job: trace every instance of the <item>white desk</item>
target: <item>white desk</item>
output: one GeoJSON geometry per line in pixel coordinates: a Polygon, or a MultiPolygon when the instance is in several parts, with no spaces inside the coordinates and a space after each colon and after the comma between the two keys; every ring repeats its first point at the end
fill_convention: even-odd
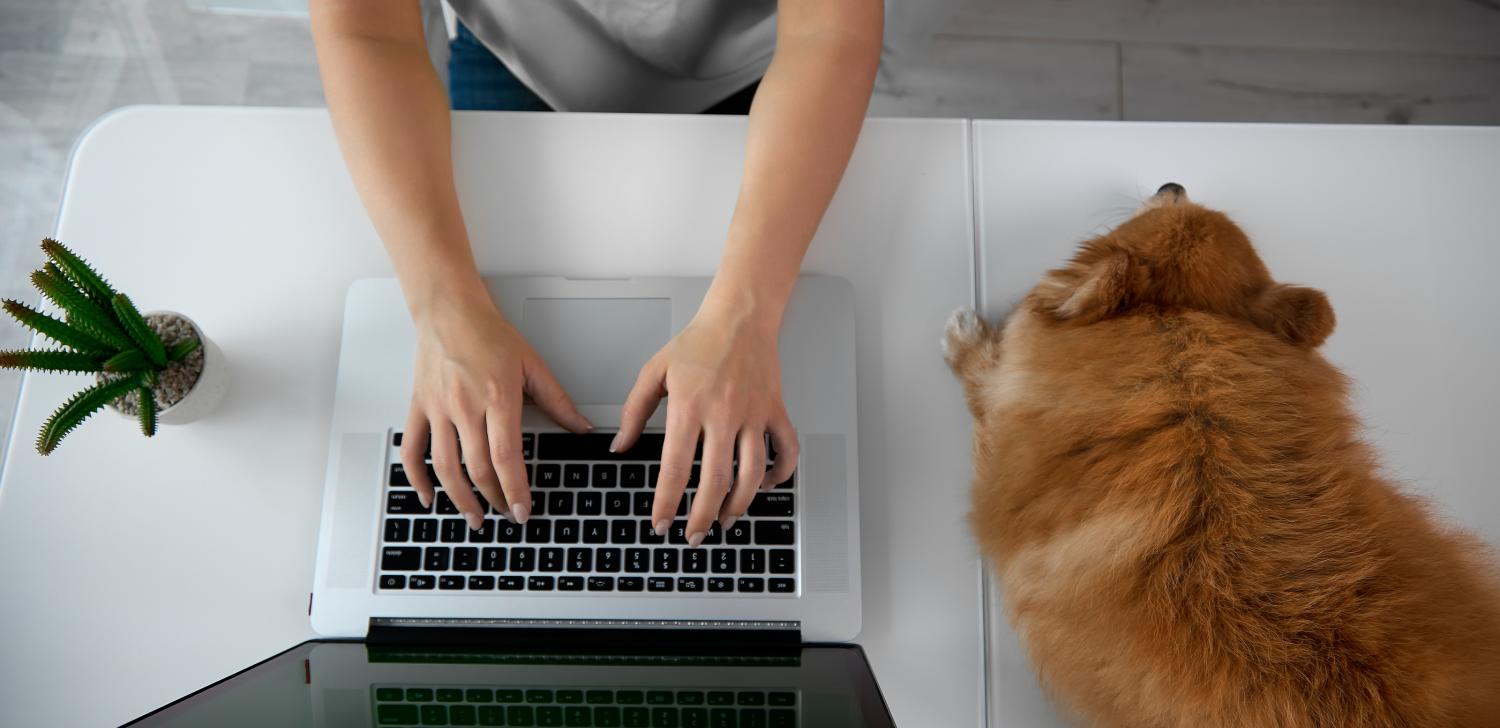
{"type": "MultiPolygon", "coordinates": [[[[114,113],[91,129],[74,154],[57,232],[145,308],[168,307],[191,314],[222,347],[232,368],[231,390],[215,417],[143,440],[131,423],[104,413],[78,430],[48,459],[32,450],[32,436],[47,413],[80,385],[72,376],[25,377],[0,489],[0,720],[18,726],[119,724],[311,636],[307,611],[343,295],[352,279],[392,272],[347,178],[326,115],[320,111],[146,108],[114,113]]],[[[979,722],[981,644],[977,561],[967,528],[968,418],[935,346],[949,311],[974,300],[967,132],[965,121],[870,121],[804,268],[849,277],[857,295],[865,614],[862,638],[897,721],[910,726],[973,726],[979,722]]],[[[456,122],[457,178],[482,271],[578,275],[706,274],[716,262],[735,196],[745,127],[743,118],[459,114],[456,122]]]]}
{"type": "MultiPolygon", "coordinates": [[[[1500,360],[1500,304],[1495,283],[1500,267],[1500,239],[1492,216],[1500,183],[1500,129],[1174,124],[986,122],[975,122],[975,166],[982,262],[981,301],[992,318],[1008,310],[1049,269],[1064,260],[1081,240],[1122,221],[1163,182],[1180,182],[1194,200],[1225,211],[1244,227],[1277,279],[1317,286],[1330,296],[1339,324],[1323,351],[1351,377],[1370,440],[1385,454],[1388,472],[1431,497],[1437,509],[1500,545],[1500,495],[1493,456],[1500,439],[1500,381],[1493,375],[1500,360]]],[[[991,725],[1004,728],[1060,725],[1040,696],[1033,677],[997,607],[991,627],[991,725]]]]}

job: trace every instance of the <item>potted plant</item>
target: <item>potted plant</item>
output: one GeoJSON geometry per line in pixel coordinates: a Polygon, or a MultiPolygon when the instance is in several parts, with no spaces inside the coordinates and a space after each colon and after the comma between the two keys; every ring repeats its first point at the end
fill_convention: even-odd
{"type": "Polygon", "coordinates": [[[144,435],[153,436],[159,424],[181,424],[203,417],[217,405],[227,388],[227,368],[219,348],[187,317],[167,310],[141,314],[127,295],[115,291],[88,263],[57,241],[49,238],[40,245],[48,259],[42,269],[31,273],[32,284],[65,315],[60,319],[14,300],[4,300],[4,309],[21,324],[58,344],[61,348],[0,351],[0,367],[8,368],[95,374],[96,382],[64,403],[44,423],[35,443],[40,454],[49,455],[67,434],[106,405],[138,421],[144,435]]]}

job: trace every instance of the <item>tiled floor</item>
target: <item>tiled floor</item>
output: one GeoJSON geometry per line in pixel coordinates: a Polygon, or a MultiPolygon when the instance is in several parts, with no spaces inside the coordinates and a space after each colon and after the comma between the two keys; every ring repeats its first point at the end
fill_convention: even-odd
{"type": "MultiPolygon", "coordinates": [[[[872,104],[872,114],[1017,118],[1485,124],[1500,124],[1500,0],[954,0],[888,0],[888,49],[872,104]]],[[[130,103],[321,105],[322,98],[305,17],[213,13],[202,8],[235,5],[235,0],[0,0],[0,296],[33,300],[24,276],[41,260],[35,242],[51,232],[68,152],[78,133],[103,112],[130,103]]],[[[16,374],[0,371],[0,430],[7,427],[15,392],[16,374]]],[[[0,321],[0,348],[23,346],[27,338],[19,327],[0,321]]],[[[296,7],[298,0],[257,0],[262,7],[296,7]]]]}

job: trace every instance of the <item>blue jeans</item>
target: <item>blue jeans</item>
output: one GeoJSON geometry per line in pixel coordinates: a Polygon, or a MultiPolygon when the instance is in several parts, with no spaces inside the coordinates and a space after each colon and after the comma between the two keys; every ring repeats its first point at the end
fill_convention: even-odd
{"type": "MultiPolygon", "coordinates": [[[[453,110],[544,111],[554,110],[546,102],[520,80],[460,22],[457,27],[456,37],[450,41],[449,70],[449,94],[453,110]]],[[[704,110],[704,114],[747,114],[758,85],[757,81],[704,110]]]]}

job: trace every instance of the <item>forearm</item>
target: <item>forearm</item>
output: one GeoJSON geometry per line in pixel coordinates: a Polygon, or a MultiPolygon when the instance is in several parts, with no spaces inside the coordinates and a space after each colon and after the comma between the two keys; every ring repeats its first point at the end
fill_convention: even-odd
{"type": "Polygon", "coordinates": [[[437,306],[467,305],[488,300],[478,275],[461,214],[453,178],[450,122],[446,95],[426,53],[417,3],[343,3],[326,0],[312,3],[312,27],[329,110],[347,167],[368,213],[387,250],[414,318],[423,319],[437,306]]]}
{"type": "MultiPolygon", "coordinates": [[[[752,103],[741,186],[722,259],[704,309],[740,317],[749,316],[772,330],[778,326],[806,250],[841,179],[861,127],[879,60],[881,30],[880,3],[865,3],[854,17],[841,16],[831,23],[809,23],[784,6],[776,53],[752,103]]],[[[803,15],[813,11],[797,8],[803,15]]]]}

